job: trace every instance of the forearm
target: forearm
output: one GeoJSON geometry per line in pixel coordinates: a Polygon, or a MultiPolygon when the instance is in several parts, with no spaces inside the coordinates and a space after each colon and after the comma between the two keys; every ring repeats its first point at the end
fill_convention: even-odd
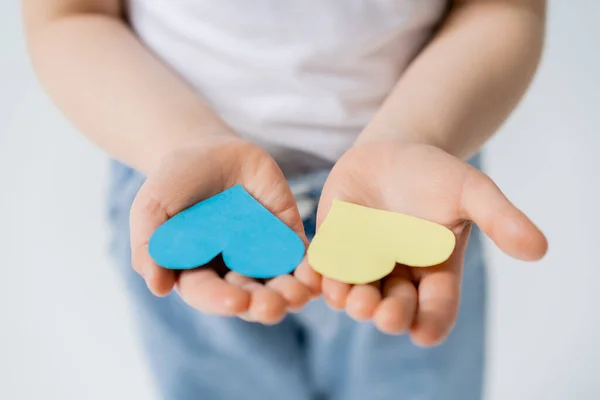
{"type": "Polygon", "coordinates": [[[167,153],[192,141],[201,140],[204,135],[219,134],[233,134],[197,94],[186,83],[154,57],[137,39],[120,17],[103,13],[87,12],[73,12],[31,23],[32,27],[28,31],[31,56],[37,73],[46,90],[65,115],[88,137],[116,158],[146,173],[167,153]]]}
{"type": "Polygon", "coordinates": [[[467,0],[455,5],[444,25],[434,39],[410,66],[371,123],[360,136],[357,143],[392,138],[435,145],[460,158],[466,158],[478,150],[503,122],[517,104],[530,83],[539,62],[544,36],[545,0],[467,0]]]}

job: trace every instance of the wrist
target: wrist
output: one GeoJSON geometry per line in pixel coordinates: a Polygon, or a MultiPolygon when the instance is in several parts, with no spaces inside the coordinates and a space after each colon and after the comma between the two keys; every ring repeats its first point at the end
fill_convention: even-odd
{"type": "Polygon", "coordinates": [[[413,128],[405,129],[401,128],[397,129],[381,129],[372,125],[367,127],[358,137],[353,146],[360,146],[369,144],[386,142],[395,145],[409,146],[412,145],[418,145],[435,147],[442,150],[447,153],[463,160],[468,158],[476,152],[477,148],[472,148],[471,143],[463,143],[457,140],[451,141],[446,138],[423,132],[413,128]]]}
{"type": "Polygon", "coordinates": [[[416,133],[414,129],[404,129],[400,128],[396,129],[384,129],[370,123],[357,138],[353,145],[354,147],[358,146],[367,145],[373,143],[381,143],[383,142],[408,145],[415,144],[426,145],[438,147],[442,147],[440,143],[438,143],[427,135],[416,133]]]}
{"type": "Polygon", "coordinates": [[[153,142],[150,147],[140,154],[140,165],[138,169],[144,174],[148,174],[157,168],[167,159],[175,157],[181,152],[194,147],[203,146],[208,146],[243,140],[238,134],[227,126],[210,128],[204,127],[199,130],[182,131],[162,137],[158,140],[153,142]]]}

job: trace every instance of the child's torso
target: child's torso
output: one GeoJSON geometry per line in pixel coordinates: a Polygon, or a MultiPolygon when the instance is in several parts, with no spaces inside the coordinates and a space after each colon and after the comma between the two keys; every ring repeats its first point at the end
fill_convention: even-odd
{"type": "Polygon", "coordinates": [[[287,149],[309,153],[328,160],[335,160],[348,148],[373,115],[409,63],[430,37],[446,8],[447,0],[129,0],[129,16],[132,26],[147,46],[187,80],[217,111],[239,133],[266,146],[279,159],[293,157],[287,149]]]}

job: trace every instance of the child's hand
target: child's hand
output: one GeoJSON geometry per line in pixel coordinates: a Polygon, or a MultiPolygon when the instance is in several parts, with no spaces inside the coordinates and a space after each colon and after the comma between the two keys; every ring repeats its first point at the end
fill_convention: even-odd
{"type": "Polygon", "coordinates": [[[463,260],[470,231],[470,221],[474,222],[507,254],[522,260],[536,260],[542,257],[547,249],[546,239],[527,217],[507,200],[491,179],[471,166],[435,147],[390,141],[385,141],[356,147],[347,152],[336,164],[324,188],[318,211],[318,224],[324,220],[334,198],[370,207],[409,214],[442,224],[454,232],[457,239],[456,249],[448,261],[438,266],[427,268],[414,268],[398,265],[392,274],[379,285],[349,285],[323,277],[322,291],[327,302],[333,307],[340,309],[345,308],[350,316],[358,320],[372,319],[382,332],[397,334],[409,331],[414,341],[421,345],[431,345],[441,342],[450,331],[457,316],[463,260]]]}
{"type": "Polygon", "coordinates": [[[213,268],[200,268],[179,273],[156,266],[148,252],[148,242],[155,229],[172,216],[194,204],[240,183],[260,202],[297,233],[306,241],[303,225],[293,196],[281,171],[273,159],[259,147],[236,137],[215,137],[174,152],[165,157],[157,169],[151,173],[137,195],[131,210],[131,243],[133,268],[142,276],[153,293],[160,296],[167,295],[175,286],[181,296],[188,304],[202,312],[226,316],[239,316],[246,319],[268,324],[277,322],[283,318],[288,310],[302,307],[310,297],[310,289],[291,275],[277,277],[263,284],[230,271],[222,279],[213,268]]]}

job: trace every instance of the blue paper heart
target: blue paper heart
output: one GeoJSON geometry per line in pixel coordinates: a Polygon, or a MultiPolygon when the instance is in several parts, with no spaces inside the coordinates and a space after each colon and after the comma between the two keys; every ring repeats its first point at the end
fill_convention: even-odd
{"type": "Polygon", "coordinates": [[[269,278],[290,273],[298,266],[304,255],[305,247],[300,237],[250,195],[241,185],[237,185],[179,213],[167,221],[156,230],[149,242],[149,253],[157,264],[168,269],[183,270],[195,268],[206,264],[222,252],[224,263],[232,270],[246,276],[257,278],[269,278]]]}

